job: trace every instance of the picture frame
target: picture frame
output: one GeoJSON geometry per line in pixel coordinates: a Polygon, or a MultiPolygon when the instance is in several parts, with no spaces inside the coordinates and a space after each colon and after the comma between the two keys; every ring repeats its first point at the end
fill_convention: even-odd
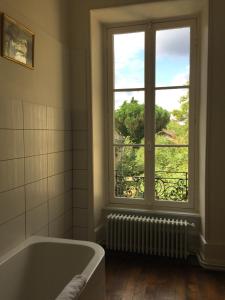
{"type": "Polygon", "coordinates": [[[5,14],[2,14],[1,23],[1,53],[2,57],[17,63],[26,67],[30,69],[34,69],[34,48],[35,36],[33,32],[22,24],[5,14]]]}

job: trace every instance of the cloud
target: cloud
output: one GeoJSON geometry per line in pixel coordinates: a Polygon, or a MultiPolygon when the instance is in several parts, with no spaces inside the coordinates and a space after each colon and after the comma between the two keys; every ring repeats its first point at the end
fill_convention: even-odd
{"type": "Polygon", "coordinates": [[[138,92],[116,92],[115,95],[115,109],[117,109],[122,105],[125,100],[128,102],[130,102],[132,98],[133,98],[139,102],[139,104],[143,104],[145,100],[144,101],[145,95],[144,97],[144,92],[140,91],[136,91],[138,92]]]}
{"type": "Polygon", "coordinates": [[[169,89],[167,90],[157,90],[156,92],[155,103],[165,109],[171,112],[175,109],[179,109],[180,105],[179,101],[181,97],[187,95],[188,89],[169,89]]]}
{"type": "Polygon", "coordinates": [[[134,32],[136,33],[116,34],[114,36],[114,44],[115,66],[115,84],[116,88],[142,87],[143,87],[144,83],[144,62],[145,32],[134,32]]]}
{"type": "Polygon", "coordinates": [[[189,79],[190,70],[189,72],[190,68],[191,67],[187,66],[186,65],[185,72],[177,74],[177,75],[172,78],[171,83],[170,85],[173,86],[185,85],[189,82],[190,78],[189,79]]]}
{"type": "Polygon", "coordinates": [[[174,29],[170,29],[162,30],[157,31],[156,36],[156,55],[159,56],[188,56],[190,52],[190,28],[178,28],[174,29]]]}
{"type": "MultiPolygon", "coordinates": [[[[166,90],[157,90],[156,93],[155,101],[156,105],[160,106],[165,109],[171,112],[175,109],[179,109],[180,105],[179,101],[182,96],[187,95],[188,89],[168,89],[166,90]]],[[[133,96],[136,101],[137,99],[140,104],[143,104],[145,101],[145,96],[144,92],[143,92],[137,91],[139,92],[116,92],[115,95],[115,109],[117,109],[122,105],[124,101],[130,102],[133,96]]]]}

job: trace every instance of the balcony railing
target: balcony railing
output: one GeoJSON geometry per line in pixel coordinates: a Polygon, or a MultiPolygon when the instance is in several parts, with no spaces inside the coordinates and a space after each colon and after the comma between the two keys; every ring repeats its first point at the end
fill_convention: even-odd
{"type": "MultiPolygon", "coordinates": [[[[156,171],[155,174],[155,200],[165,200],[179,202],[183,202],[187,201],[188,195],[188,172],[178,172],[156,171]]],[[[144,183],[145,179],[144,176],[125,176],[118,173],[118,171],[115,171],[115,197],[132,198],[144,198],[144,183]]]]}

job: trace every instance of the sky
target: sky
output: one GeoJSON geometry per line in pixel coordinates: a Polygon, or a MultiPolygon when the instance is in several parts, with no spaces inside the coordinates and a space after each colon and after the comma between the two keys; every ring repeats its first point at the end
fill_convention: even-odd
{"type": "MultiPolygon", "coordinates": [[[[190,36],[190,28],[178,28],[174,29],[161,30],[156,32],[156,64],[155,69],[156,87],[169,86],[177,86],[186,84],[189,79],[189,70],[190,36]]],[[[115,65],[114,69],[115,77],[115,89],[128,88],[144,88],[144,49],[145,45],[144,36],[144,32],[135,32],[137,33],[119,34],[114,35],[114,45],[115,65]]],[[[179,98],[187,93],[186,89],[168,90],[156,91],[156,104],[170,111],[179,107],[179,98]]],[[[124,100],[129,100],[133,97],[141,103],[144,103],[144,92],[115,92],[115,109],[119,108],[124,100]]]]}

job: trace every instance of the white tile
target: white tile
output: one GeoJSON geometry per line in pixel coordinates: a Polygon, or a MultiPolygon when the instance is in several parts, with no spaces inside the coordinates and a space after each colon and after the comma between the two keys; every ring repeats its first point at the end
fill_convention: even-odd
{"type": "Polygon", "coordinates": [[[65,118],[64,116],[65,120],[65,130],[72,130],[72,114],[70,109],[66,109],[64,112],[65,118]]]}
{"type": "Polygon", "coordinates": [[[73,229],[71,228],[70,230],[65,233],[64,232],[63,238],[68,239],[73,239],[73,229]]]}
{"type": "Polygon", "coordinates": [[[85,130],[81,131],[74,131],[73,134],[73,149],[87,149],[88,147],[88,132],[85,130]]]}
{"type": "Polygon", "coordinates": [[[73,230],[73,237],[74,239],[83,240],[88,240],[88,229],[86,228],[78,227],[74,227],[73,230]]]}
{"type": "Polygon", "coordinates": [[[64,210],[65,202],[64,194],[50,200],[49,201],[49,221],[52,221],[57,218],[63,214],[64,214],[64,210]]]}
{"type": "Polygon", "coordinates": [[[48,178],[48,198],[51,199],[63,194],[64,194],[64,173],[49,177],[48,178]]]}
{"type": "Polygon", "coordinates": [[[72,192],[68,192],[66,193],[49,200],[49,220],[52,221],[60,216],[65,213],[65,214],[72,210],[72,192]]]}
{"type": "Polygon", "coordinates": [[[73,225],[73,210],[70,210],[65,213],[64,222],[64,233],[65,233],[72,229],[73,225]]]}
{"type": "Polygon", "coordinates": [[[26,212],[26,236],[28,237],[35,234],[41,230],[42,228],[48,224],[48,207],[47,203],[44,203],[44,204],[37,207],[31,210],[26,212]]]}
{"type": "Polygon", "coordinates": [[[25,158],[25,183],[29,183],[34,182],[47,177],[47,155],[39,155],[41,156],[37,156],[29,157],[25,158]]]}
{"type": "Polygon", "coordinates": [[[64,190],[65,192],[68,191],[72,190],[73,186],[73,179],[72,175],[73,173],[72,171],[68,171],[64,173],[64,190]]]}
{"type": "Polygon", "coordinates": [[[87,189],[88,187],[88,174],[87,170],[74,170],[73,173],[73,188],[76,189],[87,189]]]}
{"type": "Polygon", "coordinates": [[[24,159],[16,159],[14,160],[0,161],[0,179],[1,177],[0,184],[0,192],[7,191],[23,185],[24,183],[24,159]]]}
{"type": "Polygon", "coordinates": [[[72,209],[73,205],[73,192],[71,191],[67,192],[66,192],[64,196],[64,211],[66,212],[72,209]]]}
{"type": "Polygon", "coordinates": [[[50,130],[48,132],[48,153],[64,151],[65,148],[64,143],[65,145],[64,138],[64,131],[60,131],[50,130]]]}
{"type": "Polygon", "coordinates": [[[73,169],[82,170],[87,170],[88,168],[88,154],[86,150],[74,150],[73,153],[73,169]]]}
{"type": "Polygon", "coordinates": [[[88,191],[86,190],[79,190],[77,189],[73,191],[73,206],[77,208],[88,208],[88,191]]]}
{"type": "Polygon", "coordinates": [[[56,175],[60,173],[64,172],[64,167],[65,163],[64,158],[64,152],[56,152],[58,153],[54,153],[48,154],[48,176],[51,176],[56,175]]]}
{"type": "Polygon", "coordinates": [[[0,146],[1,144],[0,151],[0,160],[3,160],[12,159],[24,157],[24,151],[23,134],[23,130],[16,130],[0,129],[0,146]]]}
{"type": "Polygon", "coordinates": [[[52,176],[63,172],[72,169],[72,152],[70,151],[66,151],[64,152],[60,152],[48,154],[48,176],[52,176]]]}
{"type": "Polygon", "coordinates": [[[0,242],[1,240],[0,247],[0,256],[2,255],[11,249],[15,247],[23,241],[25,240],[25,214],[23,215],[18,217],[0,226],[0,242]]]}
{"type": "Polygon", "coordinates": [[[47,131],[45,130],[25,130],[24,133],[25,154],[25,156],[31,156],[45,154],[47,153],[47,136],[48,138],[47,131]]]}
{"type": "Polygon", "coordinates": [[[26,198],[26,209],[29,210],[34,208],[47,201],[48,200],[47,193],[47,178],[27,185],[25,186],[26,198]]]}
{"type": "Polygon", "coordinates": [[[68,171],[73,169],[73,155],[72,151],[65,151],[65,171],[68,171]]]}
{"type": "Polygon", "coordinates": [[[63,215],[58,218],[51,222],[50,221],[49,228],[49,236],[54,237],[63,237],[64,231],[65,233],[64,227],[65,229],[64,220],[64,215],[63,215]]]}
{"type": "Polygon", "coordinates": [[[47,129],[53,129],[53,130],[55,129],[54,126],[55,119],[54,114],[54,108],[49,106],[47,106],[47,129]]]}
{"type": "Polygon", "coordinates": [[[17,129],[23,129],[23,115],[22,102],[20,101],[13,101],[9,100],[11,101],[0,101],[0,128],[17,129]]]}
{"type": "Polygon", "coordinates": [[[47,224],[46,226],[45,226],[39,231],[34,234],[37,236],[48,237],[49,235],[49,229],[47,224]]]}
{"type": "Polygon", "coordinates": [[[87,227],[88,225],[88,211],[89,210],[85,209],[74,208],[73,214],[74,218],[73,217],[74,224],[75,226],[82,227],[87,227]]]}
{"type": "Polygon", "coordinates": [[[25,211],[25,196],[24,187],[20,187],[22,188],[15,189],[7,192],[0,193],[0,224],[4,223],[24,213],[25,211]]]}
{"type": "Polygon", "coordinates": [[[64,150],[72,150],[72,131],[65,131],[64,134],[64,150]]]}
{"type": "Polygon", "coordinates": [[[46,129],[47,127],[47,109],[45,105],[34,104],[32,103],[25,102],[23,103],[24,115],[24,129],[46,129]]]}
{"type": "Polygon", "coordinates": [[[47,109],[47,125],[48,129],[53,130],[64,130],[65,128],[65,113],[64,109],[52,107],[48,106],[47,109]]]}

